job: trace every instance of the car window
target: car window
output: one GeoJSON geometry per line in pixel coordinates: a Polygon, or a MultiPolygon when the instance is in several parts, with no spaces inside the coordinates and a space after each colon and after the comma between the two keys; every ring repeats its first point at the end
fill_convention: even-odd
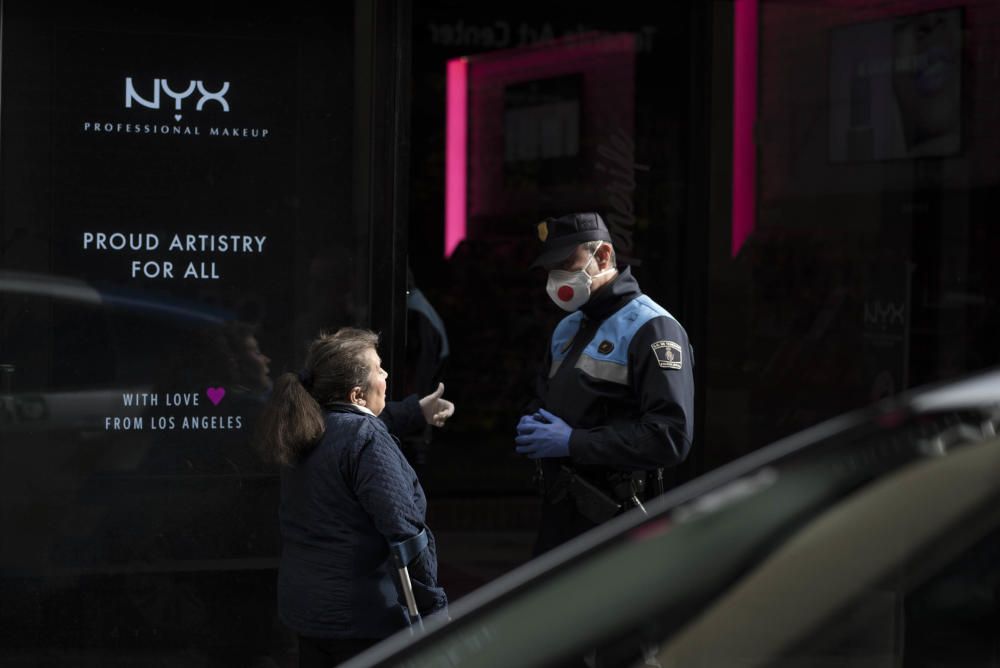
{"type": "Polygon", "coordinates": [[[814,664],[822,661],[839,666],[902,666],[906,668],[921,668],[933,666],[993,666],[1000,660],[1000,543],[1000,530],[995,530],[941,563],[933,556],[921,556],[894,573],[883,584],[862,593],[855,602],[826,622],[820,632],[768,666],[814,664]],[[931,576],[925,579],[928,565],[933,567],[931,576]]]}
{"type": "Polygon", "coordinates": [[[995,530],[947,563],[928,580],[908,593],[905,599],[905,616],[906,632],[903,650],[905,665],[917,667],[949,664],[954,665],[983,666],[1000,664],[1000,531],[995,530]]]}
{"type": "Polygon", "coordinates": [[[190,362],[204,365],[210,361],[204,353],[195,363],[191,360],[195,351],[205,351],[208,332],[214,329],[212,322],[184,319],[139,309],[119,308],[108,308],[105,315],[108,324],[109,338],[107,344],[112,350],[119,367],[117,380],[121,386],[133,386],[151,382],[163,384],[166,377],[176,370],[178,364],[190,362]],[[149,355],[150,350],[160,351],[158,355],[149,355]]]}
{"type": "Polygon", "coordinates": [[[703,614],[672,638],[659,656],[660,661],[682,666],[694,658],[746,666],[833,665],[897,666],[904,657],[907,665],[936,665],[922,663],[920,644],[932,642],[912,627],[950,619],[949,627],[960,622],[953,614],[960,610],[977,620],[996,620],[996,560],[990,565],[986,560],[995,554],[995,536],[1000,526],[1000,489],[995,485],[1000,468],[1000,441],[993,439],[910,465],[847,498],[801,529],[757,568],[738,581],[703,614]],[[971,595],[978,603],[954,601],[960,595],[971,595]]]}
{"type": "Polygon", "coordinates": [[[108,387],[116,378],[116,364],[109,338],[107,323],[99,305],[25,294],[0,294],[0,328],[3,344],[0,354],[0,363],[13,366],[10,390],[16,393],[62,391],[108,387]]]}

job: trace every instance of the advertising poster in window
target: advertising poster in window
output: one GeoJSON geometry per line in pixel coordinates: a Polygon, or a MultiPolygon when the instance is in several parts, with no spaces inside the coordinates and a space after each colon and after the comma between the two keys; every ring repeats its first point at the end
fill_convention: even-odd
{"type": "Polygon", "coordinates": [[[280,548],[277,534],[278,474],[253,448],[254,423],[278,374],[299,368],[307,342],[321,327],[364,322],[367,317],[367,230],[356,230],[352,212],[352,23],[349,18],[298,16],[292,8],[270,24],[189,22],[183,26],[137,13],[87,17],[18,6],[5,9],[3,68],[3,218],[0,227],[0,470],[1,531],[11,539],[0,542],[1,624],[24,646],[237,646],[248,656],[262,655],[274,622],[274,572],[280,548]],[[61,614],[89,623],[42,623],[61,614]]]}
{"type": "Polygon", "coordinates": [[[830,123],[830,158],[832,162],[903,159],[925,156],[949,156],[957,154],[961,148],[962,32],[962,9],[948,9],[839,28],[831,36],[830,123]]]}

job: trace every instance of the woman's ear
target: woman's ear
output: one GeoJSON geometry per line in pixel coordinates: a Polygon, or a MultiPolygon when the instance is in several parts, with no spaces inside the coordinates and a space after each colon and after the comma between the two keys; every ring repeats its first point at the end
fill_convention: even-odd
{"type": "Polygon", "coordinates": [[[364,392],[360,386],[355,386],[351,391],[349,397],[350,403],[360,406],[365,406],[364,392]]]}

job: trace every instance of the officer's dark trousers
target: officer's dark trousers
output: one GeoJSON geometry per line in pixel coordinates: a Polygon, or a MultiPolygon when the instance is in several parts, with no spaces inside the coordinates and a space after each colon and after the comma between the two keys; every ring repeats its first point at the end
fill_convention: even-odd
{"type": "Polygon", "coordinates": [[[543,500],[540,526],[534,549],[535,557],[593,528],[597,525],[581,515],[578,511],[572,497],[568,495],[554,504],[543,500]]]}
{"type": "Polygon", "coordinates": [[[332,668],[361,652],[379,641],[375,639],[338,639],[316,638],[299,635],[299,668],[332,668]]]}

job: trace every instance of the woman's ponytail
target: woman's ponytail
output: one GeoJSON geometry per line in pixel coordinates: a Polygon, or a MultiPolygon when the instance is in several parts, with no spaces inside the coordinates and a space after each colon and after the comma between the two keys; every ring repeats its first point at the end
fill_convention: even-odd
{"type": "Polygon", "coordinates": [[[281,465],[292,465],[316,445],[324,433],[325,425],[323,412],[319,404],[306,388],[298,374],[284,373],[275,382],[272,394],[259,419],[256,438],[258,447],[266,459],[281,465]]]}

